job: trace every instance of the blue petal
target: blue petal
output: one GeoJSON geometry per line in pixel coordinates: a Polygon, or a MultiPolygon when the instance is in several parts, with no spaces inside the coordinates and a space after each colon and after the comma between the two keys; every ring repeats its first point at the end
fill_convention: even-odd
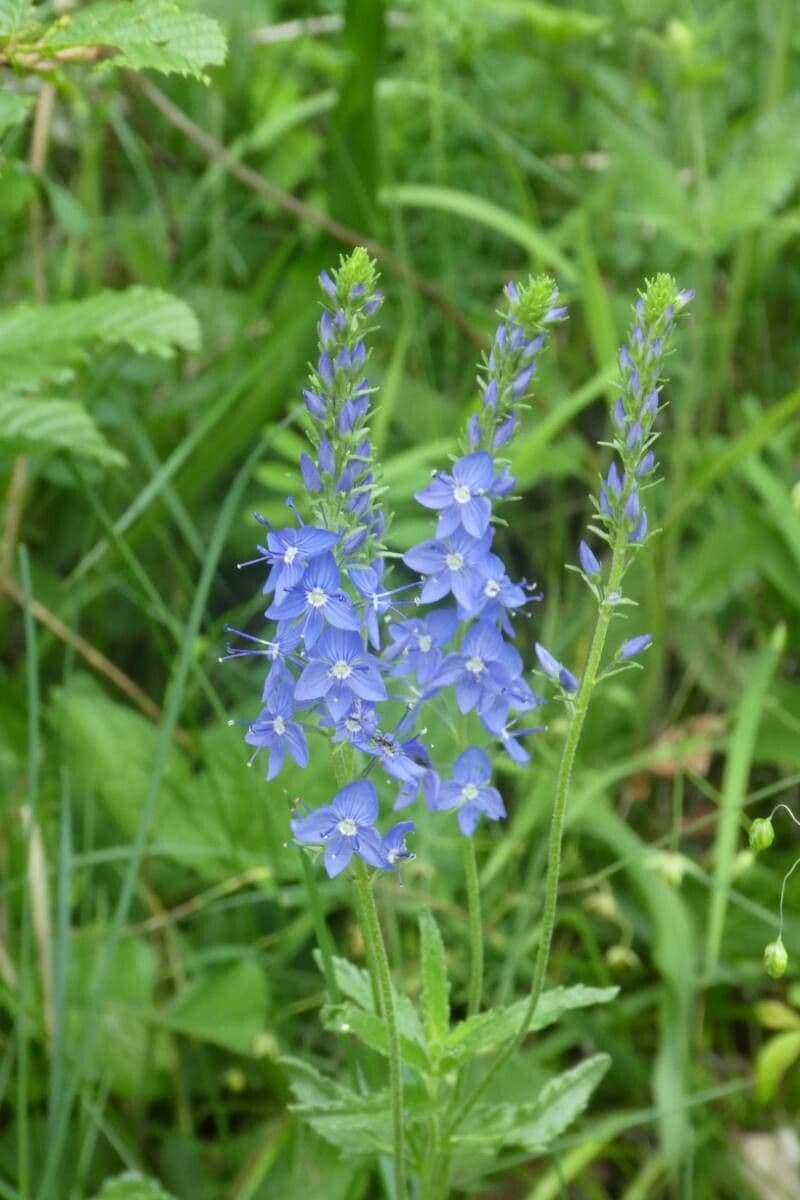
{"type": "Polygon", "coordinates": [[[355,838],[336,834],[325,844],[324,861],[326,872],[331,879],[337,876],[349,865],[355,849],[355,838]]]}
{"type": "Polygon", "coordinates": [[[351,819],[359,826],[373,826],[378,816],[379,806],[375,786],[368,780],[357,780],[342,788],[335,796],[331,806],[339,819],[351,819]]]}

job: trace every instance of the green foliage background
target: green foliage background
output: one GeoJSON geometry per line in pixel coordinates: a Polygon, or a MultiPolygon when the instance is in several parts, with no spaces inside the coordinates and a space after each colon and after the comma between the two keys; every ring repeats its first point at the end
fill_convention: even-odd
{"type": "MultiPolygon", "coordinates": [[[[794,0],[735,2],[472,0],[322,3],[133,0],[77,6],[0,0],[0,630],[0,1105],[0,1196],[14,1198],[367,1200],[382,1193],[378,1177],[291,1112],[285,1055],[330,1064],[343,1047],[318,1021],[323,995],[296,853],[285,847],[290,799],[320,803],[331,793],[327,758],[266,786],[226,719],[254,715],[260,683],[253,668],[217,665],[225,623],[258,627],[258,576],[235,568],[257,538],[252,509],[281,520],[286,492],[300,495],[298,400],[315,336],[317,273],[353,241],[373,243],[387,297],[373,363],[382,398],[374,432],[397,505],[392,544],[401,550],[429,529],[410,496],[451,449],[474,396],[475,362],[506,278],[545,268],[556,275],[571,311],[542,367],[535,408],[512,453],[524,496],[503,536],[504,554],[545,591],[522,641],[538,638],[579,669],[593,617],[588,597],[568,572],[598,470],[616,349],[641,278],[664,269],[698,292],[674,358],[656,539],[636,567],[637,626],[656,635],[643,671],[609,683],[590,716],[571,813],[552,983],[621,988],[613,1004],[570,1014],[502,1077],[502,1097],[530,1099],[547,1061],[569,1064],[579,1049],[610,1053],[613,1062],[582,1121],[541,1155],[503,1152],[476,1162],[455,1194],[507,1197],[796,1197],[800,930],[795,889],[787,892],[788,978],[774,985],[761,972],[761,948],[776,932],[779,882],[799,844],[787,817],[778,817],[776,846],[753,863],[740,832],[778,801],[796,802],[800,763],[800,502],[798,498],[800,145],[800,9],[794,0]]],[[[502,1004],[524,994],[530,975],[560,721],[554,708],[530,771],[498,767],[511,819],[479,835],[490,995],[502,1004]]],[[[423,820],[404,888],[387,885],[389,942],[415,992],[416,912],[434,910],[443,928],[455,1008],[464,1003],[466,940],[461,864],[449,828],[423,820]]],[[[359,958],[344,882],[323,889],[339,947],[359,958]]]]}

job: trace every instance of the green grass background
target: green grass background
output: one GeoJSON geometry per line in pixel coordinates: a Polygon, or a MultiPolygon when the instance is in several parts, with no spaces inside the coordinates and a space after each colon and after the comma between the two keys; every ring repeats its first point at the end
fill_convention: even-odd
{"type": "MultiPolygon", "coordinates": [[[[621,985],[615,1004],[571,1017],[508,1073],[508,1094],[523,1094],[540,1059],[563,1061],[587,1046],[610,1051],[614,1062],[583,1121],[544,1159],[504,1155],[455,1193],[507,1200],[797,1197],[800,1014],[798,888],[787,890],[788,977],[775,985],[762,973],[761,949],[776,933],[779,884],[800,843],[785,815],[773,849],[756,863],[745,849],[747,821],[780,801],[796,804],[800,764],[800,516],[797,430],[800,413],[800,9],[794,0],[585,0],[580,6],[521,0],[352,0],[348,3],[205,2],[229,36],[228,58],[209,83],[72,67],[58,74],[46,159],[30,171],[30,121],[5,135],[0,186],[1,302],[67,301],[135,283],[174,292],[198,314],[201,343],[170,359],[100,345],[78,358],[60,393],[81,401],[122,461],[32,451],[15,552],[0,583],[0,1196],[94,1198],[106,1178],[138,1169],[180,1200],[371,1200],[381,1187],[365,1165],[343,1161],[290,1113],[284,1052],[329,1063],[342,1053],[316,1019],[323,997],[296,853],[285,848],[289,800],[323,801],[331,791],[327,756],[266,786],[226,718],[255,715],[261,681],[253,665],[218,666],[225,622],[259,628],[258,574],[235,569],[257,538],[252,509],[282,521],[286,492],[299,495],[297,402],[314,345],[318,270],[335,261],[351,236],[374,244],[386,294],[372,367],[382,395],[374,432],[397,509],[391,544],[401,550],[429,529],[411,494],[450,451],[474,396],[475,365],[503,282],[532,270],[553,272],[571,309],[542,365],[535,404],[511,453],[523,496],[500,543],[515,572],[538,580],[546,595],[519,636],[527,658],[535,635],[579,670],[592,626],[591,600],[562,564],[572,561],[598,473],[616,350],[642,277],[667,270],[698,293],[671,360],[656,538],[631,574],[637,627],[656,636],[643,668],[603,687],[588,723],[571,807],[552,982],[621,985]]],[[[560,721],[554,707],[529,771],[497,766],[510,820],[478,835],[485,910],[488,995],[503,1001],[524,993],[531,969],[560,721]]],[[[422,820],[415,861],[385,907],[390,944],[414,990],[414,913],[429,906],[444,925],[456,999],[465,1000],[467,950],[461,861],[448,826],[422,820]]],[[[322,889],[339,946],[359,957],[344,883],[322,889]]],[[[15,446],[0,442],[0,488],[8,500],[15,446]]]]}

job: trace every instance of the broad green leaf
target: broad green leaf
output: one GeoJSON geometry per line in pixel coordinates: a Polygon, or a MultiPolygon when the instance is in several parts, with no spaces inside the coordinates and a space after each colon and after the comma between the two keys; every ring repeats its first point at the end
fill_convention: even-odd
{"type": "Polygon", "coordinates": [[[319,1135],[337,1147],[342,1154],[362,1156],[376,1153],[391,1153],[392,1133],[389,1097],[387,1091],[372,1091],[365,1095],[359,1095],[348,1088],[322,1075],[306,1062],[292,1058],[283,1058],[282,1062],[288,1069],[291,1089],[295,1099],[293,1110],[299,1113],[319,1135]]]}
{"type": "Polygon", "coordinates": [[[757,1055],[755,1066],[756,1090],[759,1101],[763,1104],[770,1102],[776,1094],[784,1075],[800,1058],[800,1031],[793,1030],[781,1033],[766,1043],[757,1055]]]}
{"type": "Polygon", "coordinates": [[[461,217],[490,229],[525,249],[536,262],[549,266],[556,272],[562,284],[573,284],[577,279],[576,269],[555,244],[552,238],[528,221],[481,196],[441,186],[411,183],[387,186],[381,189],[379,199],[383,205],[440,210],[461,217]]]}
{"type": "Polygon", "coordinates": [[[738,235],[765,222],[772,212],[790,196],[800,175],[800,96],[793,94],[781,105],[757,121],[726,156],[724,168],[712,185],[709,209],[714,240],[721,251],[738,235]]]}
{"type": "MultiPolygon", "coordinates": [[[[389,1053],[389,1043],[388,1032],[384,1019],[351,1003],[345,1003],[325,1006],[322,1011],[322,1021],[326,1028],[335,1033],[347,1035],[352,1034],[366,1045],[386,1057],[389,1053]]],[[[398,1030],[401,1057],[410,1065],[422,1072],[426,1072],[430,1065],[424,1044],[398,1030]]]]}
{"type": "Polygon", "coordinates": [[[172,1193],[168,1193],[154,1180],[143,1176],[136,1172],[130,1171],[105,1182],[93,1200],[176,1200],[172,1193]]]}
{"type": "Polygon", "coordinates": [[[111,64],[140,70],[147,69],[196,77],[207,81],[203,68],[223,64],[226,52],[226,41],[218,22],[203,14],[170,0],[106,0],[66,14],[45,33],[42,45],[50,51],[68,50],[83,47],[99,47],[112,55],[111,64]]]}
{"type": "Polygon", "coordinates": [[[6,450],[21,451],[37,453],[66,452],[98,461],[106,465],[122,465],[125,461],[124,456],[111,447],[85,408],[79,402],[57,399],[43,399],[18,395],[0,396],[0,445],[6,450]]]}
{"type": "Polygon", "coordinates": [[[17,37],[26,32],[34,22],[34,0],[0,0],[0,38],[17,37]]]}
{"type": "Polygon", "coordinates": [[[181,350],[192,352],[199,348],[200,336],[197,321],[190,308],[180,299],[163,291],[136,286],[122,291],[102,291],[86,299],[42,306],[22,305],[0,312],[0,379],[40,378],[75,360],[84,348],[92,344],[127,344],[139,353],[150,353],[166,358],[181,350]]]}
{"type": "Polygon", "coordinates": [[[22,122],[27,116],[32,106],[34,97],[30,95],[17,94],[9,92],[0,92],[0,137],[4,134],[8,129],[22,122]]]}
{"type": "Polygon", "coordinates": [[[218,1045],[242,1055],[252,1054],[255,1038],[263,1031],[268,1000],[265,972],[252,960],[243,960],[235,963],[216,967],[191,983],[174,999],[163,1016],[171,1029],[196,1039],[218,1045]]]}
{"type": "Polygon", "coordinates": [[[450,987],[447,972],[445,954],[440,931],[433,916],[426,911],[419,917],[421,970],[423,988],[422,999],[425,1028],[428,1042],[433,1045],[445,1040],[449,1029],[450,1015],[449,993],[450,987]]]}
{"type": "MultiPolygon", "coordinates": [[[[527,1006],[527,1000],[522,999],[509,1006],[477,1014],[456,1025],[443,1044],[446,1053],[460,1061],[487,1053],[516,1034],[527,1006]]],[[[617,996],[619,988],[594,988],[580,984],[567,988],[561,987],[544,992],[540,999],[530,1026],[530,1032],[536,1032],[556,1022],[568,1011],[610,1002],[617,996]]]]}
{"type": "Polygon", "coordinates": [[[527,1103],[495,1105],[479,1107],[468,1117],[462,1130],[454,1134],[453,1141],[458,1145],[492,1152],[502,1145],[520,1145],[533,1154],[542,1154],[585,1109],[593,1092],[608,1069],[612,1058],[606,1054],[597,1054],[548,1081],[536,1099],[527,1103]]]}
{"type": "MultiPolygon", "coordinates": [[[[129,937],[118,944],[108,979],[97,1029],[95,1057],[91,1069],[92,1076],[107,1083],[113,1092],[131,1098],[147,1098],[157,1093],[157,1067],[163,1067],[163,1043],[153,1039],[152,1015],[158,966],[154,949],[145,939],[129,937]]],[[[67,1024],[71,1037],[76,1038],[85,1023],[96,963],[102,953],[104,930],[83,926],[81,937],[74,939],[70,951],[67,1024]]]]}

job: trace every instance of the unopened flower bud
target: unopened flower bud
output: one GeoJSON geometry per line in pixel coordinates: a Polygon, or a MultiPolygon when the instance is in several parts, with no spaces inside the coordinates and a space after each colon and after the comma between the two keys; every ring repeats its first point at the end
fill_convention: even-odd
{"type": "Polygon", "coordinates": [[[766,850],[772,845],[775,835],[773,824],[770,818],[757,818],[752,821],[749,833],[749,840],[750,848],[756,853],[766,850]]]}
{"type": "Polygon", "coordinates": [[[774,979],[780,979],[785,973],[788,963],[788,955],[781,936],[764,948],[763,959],[765,969],[770,977],[774,979]]]}

